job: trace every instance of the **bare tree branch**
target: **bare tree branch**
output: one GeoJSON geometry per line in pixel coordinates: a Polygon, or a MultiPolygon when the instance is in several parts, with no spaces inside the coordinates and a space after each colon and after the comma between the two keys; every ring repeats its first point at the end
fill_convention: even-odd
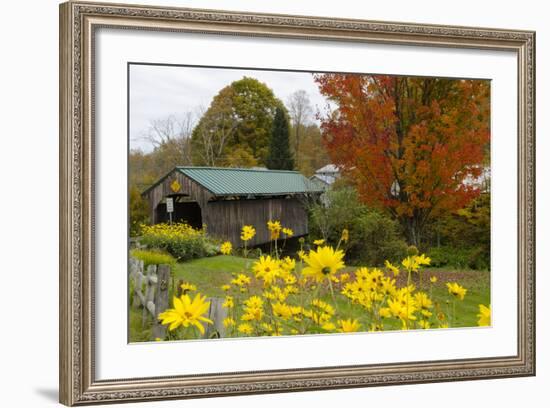
{"type": "Polygon", "coordinates": [[[299,160],[299,153],[301,133],[301,128],[307,125],[310,121],[313,111],[309,97],[306,91],[302,90],[298,90],[291,94],[287,102],[291,119],[294,129],[295,140],[294,147],[294,156],[297,163],[299,160]]]}

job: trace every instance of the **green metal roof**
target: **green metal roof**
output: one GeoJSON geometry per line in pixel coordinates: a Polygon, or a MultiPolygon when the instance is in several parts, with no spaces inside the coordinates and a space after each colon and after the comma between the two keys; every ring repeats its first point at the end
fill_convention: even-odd
{"type": "Polygon", "coordinates": [[[294,171],[251,169],[204,167],[177,167],[176,170],[182,173],[202,186],[217,196],[240,195],[277,195],[303,193],[319,193],[324,192],[322,188],[311,181],[298,172],[294,171]]]}

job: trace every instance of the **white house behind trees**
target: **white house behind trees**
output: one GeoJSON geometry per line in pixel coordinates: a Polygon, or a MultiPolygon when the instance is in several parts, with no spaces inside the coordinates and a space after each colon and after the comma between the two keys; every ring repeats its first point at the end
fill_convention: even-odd
{"type": "Polygon", "coordinates": [[[331,186],[340,176],[340,171],[336,165],[332,164],[328,164],[323,167],[317,170],[314,175],[311,176],[310,179],[311,180],[318,183],[322,185],[325,189],[331,186]]]}

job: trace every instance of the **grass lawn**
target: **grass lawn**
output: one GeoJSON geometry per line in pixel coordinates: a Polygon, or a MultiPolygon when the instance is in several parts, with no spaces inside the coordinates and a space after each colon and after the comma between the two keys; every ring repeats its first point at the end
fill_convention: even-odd
{"type": "MultiPolygon", "coordinates": [[[[455,300],[455,321],[450,323],[452,327],[468,327],[477,326],[479,304],[490,305],[490,271],[457,270],[438,268],[426,268],[423,272],[421,285],[417,279],[414,283],[417,287],[430,295],[437,307],[448,316],[452,316],[453,303],[446,287],[446,282],[457,282],[469,290],[463,301],[455,300]],[[431,276],[437,277],[437,282],[432,285],[428,282],[431,276]]],[[[181,280],[195,284],[200,292],[209,297],[225,297],[221,287],[233,278],[232,274],[248,270],[255,260],[234,256],[219,255],[176,264],[174,268],[174,274],[176,282],[181,280]]],[[[144,341],[151,340],[150,321],[142,328],[142,311],[131,308],[130,315],[130,341],[144,341]]],[[[362,312],[358,307],[351,307],[350,303],[341,297],[337,297],[337,308],[340,313],[353,318],[359,317],[362,312]]],[[[398,278],[397,286],[401,287],[406,285],[406,277],[403,272],[398,278]]],[[[395,325],[389,324],[393,329],[400,329],[400,323],[396,321],[395,325]]],[[[346,267],[346,272],[354,273],[355,267],[346,267]]],[[[325,295],[322,300],[332,302],[330,295],[325,295]]]]}
{"type": "Polygon", "coordinates": [[[248,269],[247,266],[252,264],[255,260],[229,255],[220,255],[212,257],[198,259],[183,263],[177,263],[174,269],[174,274],[177,281],[181,279],[187,282],[195,284],[201,293],[205,294],[210,297],[223,297],[224,295],[221,286],[230,282],[232,278],[232,273],[238,273],[248,269]]]}

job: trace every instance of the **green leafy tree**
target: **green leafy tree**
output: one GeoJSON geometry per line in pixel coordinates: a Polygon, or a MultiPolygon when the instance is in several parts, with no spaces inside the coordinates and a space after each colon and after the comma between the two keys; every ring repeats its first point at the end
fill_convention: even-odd
{"type": "Polygon", "coordinates": [[[191,137],[193,163],[197,165],[222,166],[255,163],[265,165],[267,157],[273,121],[277,107],[283,107],[282,103],[268,86],[254,78],[244,77],[222,89],[214,98],[195,128],[191,137]],[[235,160],[234,149],[245,153],[242,161],[235,160]]]}
{"type": "Polygon", "coordinates": [[[249,150],[239,146],[232,150],[226,157],[224,162],[225,166],[229,167],[242,168],[248,168],[258,166],[258,161],[249,150]]]}
{"type": "MultiPolygon", "coordinates": [[[[317,124],[310,124],[306,126],[301,125],[300,136],[300,142],[296,151],[296,148],[292,149],[295,160],[295,168],[301,173],[308,177],[312,175],[320,168],[330,163],[331,162],[326,150],[323,145],[321,131],[317,124]]],[[[291,147],[296,146],[295,139],[296,132],[293,125],[291,128],[291,134],[290,143],[291,147]]]]}
{"type": "Polygon", "coordinates": [[[130,223],[129,227],[131,236],[136,236],[140,234],[141,230],[140,225],[143,224],[147,224],[149,221],[149,208],[148,204],[142,197],[137,187],[134,186],[129,189],[129,201],[130,223]]]}
{"type": "Polygon", "coordinates": [[[267,167],[270,169],[293,170],[294,166],[294,161],[293,156],[290,150],[289,137],[289,123],[284,108],[278,107],[276,111],[272,130],[268,156],[266,162],[267,167]]]}

